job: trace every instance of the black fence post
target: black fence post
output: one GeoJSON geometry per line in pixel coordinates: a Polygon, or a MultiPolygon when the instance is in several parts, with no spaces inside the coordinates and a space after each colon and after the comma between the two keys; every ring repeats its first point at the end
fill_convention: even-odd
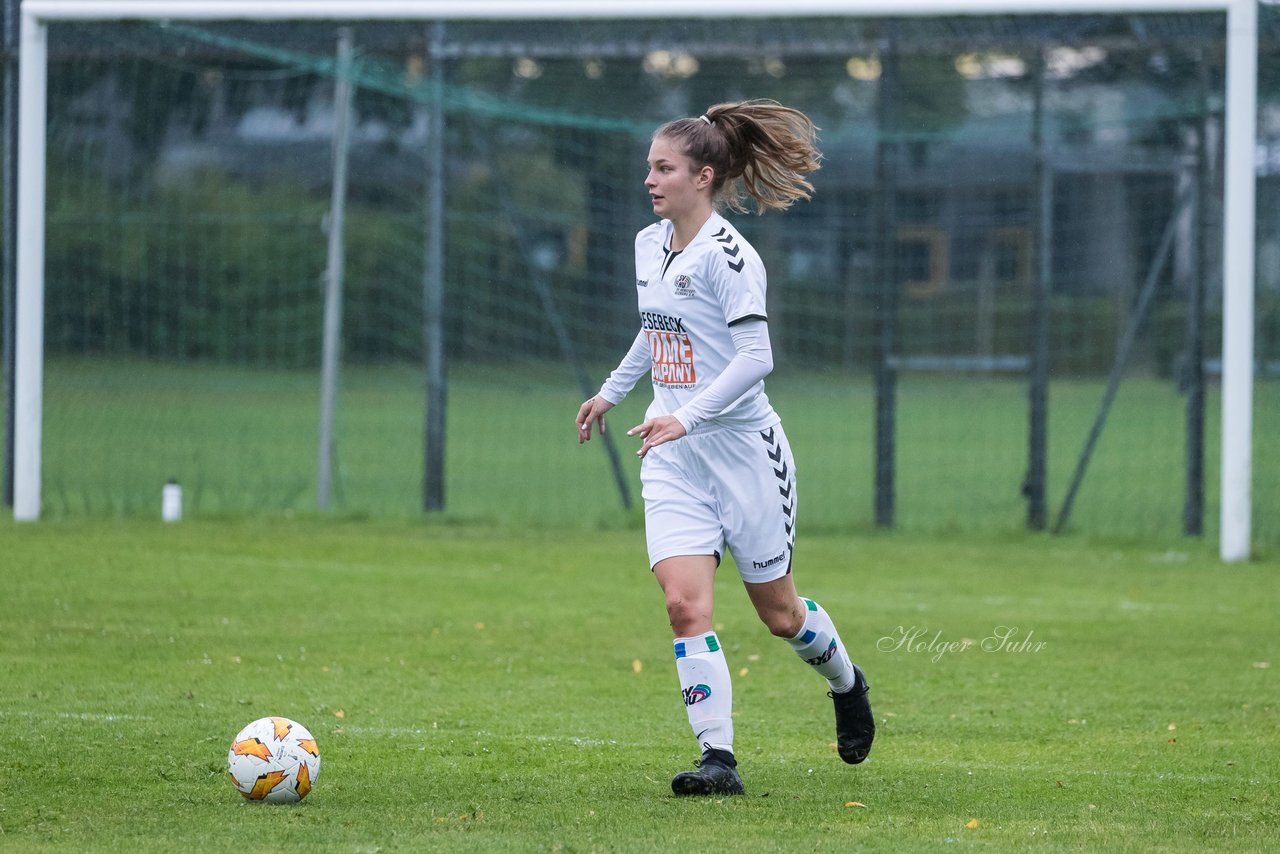
{"type": "Polygon", "coordinates": [[[1044,138],[1044,66],[1042,53],[1037,52],[1033,68],[1034,79],[1032,139],[1035,167],[1031,214],[1035,238],[1035,275],[1030,310],[1029,407],[1028,466],[1022,490],[1027,500],[1027,527],[1032,530],[1043,530],[1047,523],[1047,456],[1051,263],[1053,225],[1052,206],[1053,173],[1044,138]]]}
{"type": "Polygon", "coordinates": [[[1183,371],[1179,379],[1186,396],[1185,407],[1186,430],[1185,447],[1186,476],[1183,530],[1187,536],[1201,536],[1203,532],[1204,500],[1204,421],[1205,399],[1204,376],[1205,238],[1207,230],[1206,201],[1209,196],[1208,125],[1211,119],[1208,110],[1208,73],[1203,51],[1199,51],[1201,116],[1195,126],[1194,184],[1192,209],[1194,234],[1189,248],[1192,253],[1191,273],[1187,294],[1186,343],[1183,371]]]}
{"type": "Polygon", "coordinates": [[[445,120],[444,101],[445,95],[444,22],[437,22],[429,28],[428,38],[434,97],[429,107],[429,124],[426,156],[427,180],[424,280],[425,402],[423,500],[423,509],[427,511],[443,511],[445,503],[444,466],[445,458],[446,395],[444,298],[445,212],[445,120]]]}
{"type": "Polygon", "coordinates": [[[898,67],[897,23],[891,20],[887,25],[887,38],[883,43],[877,108],[878,128],[876,175],[877,187],[876,275],[879,295],[874,353],[874,366],[876,393],[875,448],[875,525],[887,529],[895,524],[895,461],[896,371],[895,362],[898,304],[896,217],[897,174],[900,143],[896,108],[898,67]]]}
{"type": "Polygon", "coordinates": [[[0,21],[0,54],[3,60],[3,110],[0,129],[2,133],[3,173],[0,183],[3,187],[3,214],[0,235],[0,364],[3,377],[0,385],[3,395],[4,425],[3,458],[0,462],[0,491],[4,506],[13,507],[14,498],[15,363],[16,258],[17,130],[18,90],[19,0],[4,0],[0,21]]]}

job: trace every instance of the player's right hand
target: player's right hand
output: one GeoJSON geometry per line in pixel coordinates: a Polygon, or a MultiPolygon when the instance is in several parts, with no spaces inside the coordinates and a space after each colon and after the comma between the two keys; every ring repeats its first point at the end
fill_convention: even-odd
{"type": "Polygon", "coordinates": [[[604,414],[615,405],[597,395],[582,403],[576,421],[579,444],[590,440],[593,424],[598,424],[599,432],[603,435],[605,431],[605,423],[604,414]]]}

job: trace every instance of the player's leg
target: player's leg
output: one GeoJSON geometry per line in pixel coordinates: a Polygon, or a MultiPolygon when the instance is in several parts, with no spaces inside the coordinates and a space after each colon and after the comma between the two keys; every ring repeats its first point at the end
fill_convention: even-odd
{"type": "Polygon", "coordinates": [[[682,555],[661,559],[654,567],[654,574],[663,591],[674,637],[674,650],[682,697],[691,727],[703,753],[698,769],[678,774],[671,785],[676,795],[715,794],[736,794],[744,791],[733,754],[732,687],[729,669],[717,635],[712,627],[713,585],[718,559],[716,555],[682,555]]]}
{"type": "Polygon", "coordinates": [[[742,433],[720,439],[724,457],[741,460],[741,464],[722,469],[728,473],[713,486],[722,506],[733,507],[726,524],[726,538],[757,613],[773,634],[785,639],[802,659],[827,680],[835,706],[838,750],[845,762],[856,763],[866,759],[874,734],[874,721],[867,696],[867,683],[848,655],[831,618],[816,602],[798,597],[791,574],[798,501],[795,466],[788,440],[780,424],[757,434],[742,433]]]}
{"type": "Polygon", "coordinates": [[[724,546],[722,528],[711,499],[686,473],[695,467],[698,437],[692,436],[660,446],[647,453],[641,468],[649,556],[656,580],[662,588],[674,637],[676,669],[689,722],[703,755],[698,770],[677,775],[671,786],[677,794],[730,794],[743,791],[733,755],[732,692],[728,667],[712,622],[714,575],[724,546]]]}
{"type": "Polygon", "coordinates": [[[847,653],[831,618],[814,600],[798,597],[792,577],[789,573],[773,581],[762,583],[745,583],[748,594],[760,618],[775,636],[785,639],[798,655],[827,681],[832,691],[842,693],[852,687],[855,681],[855,669],[847,653]]]}
{"type": "Polygon", "coordinates": [[[852,662],[831,618],[817,602],[797,595],[789,569],[787,574],[772,581],[760,583],[745,583],[749,596],[759,616],[773,634],[786,640],[799,657],[827,681],[835,708],[838,753],[844,761],[854,764],[864,761],[869,753],[874,736],[874,719],[867,696],[869,687],[861,670],[852,662]]]}

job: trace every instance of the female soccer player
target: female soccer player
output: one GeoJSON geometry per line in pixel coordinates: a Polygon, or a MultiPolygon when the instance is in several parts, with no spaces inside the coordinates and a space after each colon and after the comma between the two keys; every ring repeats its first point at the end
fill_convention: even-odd
{"type": "Polygon", "coordinates": [[[866,760],[875,734],[867,681],[850,659],[830,617],[814,600],[798,597],[791,572],[796,500],[795,466],[784,430],[764,391],[763,380],[773,367],[766,312],[766,273],[757,252],[717,210],[748,211],[748,195],[759,212],[784,209],[813,190],[805,176],[819,167],[815,125],[803,113],[770,100],[712,105],[702,116],[669,121],[652,134],[645,185],[660,221],[640,231],[635,241],[636,283],[641,327],[632,347],[595,396],[581,404],[576,421],[580,444],[589,440],[594,426],[605,432],[605,413],[622,400],[647,371],[655,393],[644,422],[627,432],[639,438],[649,563],[663,592],[673,632],[676,664],[689,721],[703,752],[697,769],[677,774],[671,784],[676,795],[738,794],[744,791],[734,756],[730,674],[720,640],[713,630],[713,579],[725,547],[732,553],[750,599],[763,623],[827,681],[834,701],[838,752],[848,764],[866,760]]]}

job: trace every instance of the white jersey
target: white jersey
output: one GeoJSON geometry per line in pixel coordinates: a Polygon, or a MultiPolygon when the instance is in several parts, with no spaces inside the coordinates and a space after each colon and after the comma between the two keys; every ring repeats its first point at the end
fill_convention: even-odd
{"type": "MultiPolygon", "coordinates": [[[[605,384],[600,393],[617,404],[648,369],[655,394],[645,419],[672,414],[708,387],[724,370],[736,353],[730,327],[745,320],[766,320],[766,271],[756,251],[723,216],[713,212],[694,239],[682,251],[670,252],[673,224],[665,219],[640,231],[635,241],[636,285],[642,337],[648,344],[649,365],[626,358],[605,384]]],[[[694,429],[764,430],[780,421],[767,399],[762,379],[718,414],[694,429]]]]}

